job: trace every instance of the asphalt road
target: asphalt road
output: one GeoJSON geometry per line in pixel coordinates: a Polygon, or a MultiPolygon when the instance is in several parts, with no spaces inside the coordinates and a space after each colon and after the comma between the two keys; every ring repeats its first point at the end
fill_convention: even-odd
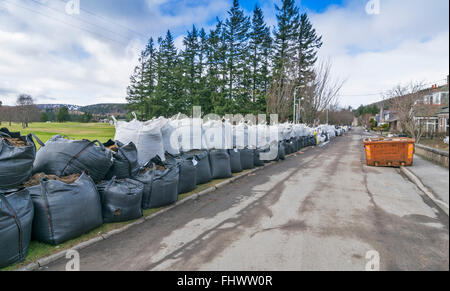
{"type": "MultiPolygon", "coordinates": [[[[82,270],[366,270],[367,266],[376,269],[378,253],[380,270],[449,270],[449,218],[422,194],[418,188],[393,168],[369,168],[364,165],[364,155],[361,142],[363,132],[353,131],[342,137],[338,137],[326,146],[309,149],[303,153],[268,167],[212,193],[186,203],[148,221],[82,250],[80,254],[82,270]]],[[[43,270],[64,270],[67,260],[61,259],[43,270]]]]}

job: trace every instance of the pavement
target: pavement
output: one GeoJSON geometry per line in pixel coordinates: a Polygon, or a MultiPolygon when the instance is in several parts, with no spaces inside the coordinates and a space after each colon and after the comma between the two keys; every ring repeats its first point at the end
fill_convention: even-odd
{"type": "Polygon", "coordinates": [[[419,156],[415,155],[414,158],[414,162],[413,166],[408,168],[415,176],[419,178],[424,185],[433,192],[436,197],[448,205],[449,203],[449,169],[433,163],[419,156]]]}
{"type": "MultiPolygon", "coordinates": [[[[88,247],[80,250],[81,270],[244,270],[359,270],[376,269],[379,257],[379,270],[449,270],[449,217],[439,208],[396,168],[372,168],[365,165],[362,139],[366,134],[358,129],[332,140],[327,146],[314,148],[263,169],[207,195],[191,200],[156,217],[88,247]]],[[[63,258],[41,269],[44,270],[64,270],[68,260],[63,258]]]]}

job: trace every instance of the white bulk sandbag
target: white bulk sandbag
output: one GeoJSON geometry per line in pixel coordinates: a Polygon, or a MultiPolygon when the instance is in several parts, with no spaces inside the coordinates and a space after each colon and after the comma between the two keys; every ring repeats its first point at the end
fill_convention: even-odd
{"type": "Polygon", "coordinates": [[[224,122],[216,120],[209,120],[203,124],[203,136],[204,148],[211,150],[212,149],[232,149],[232,127],[230,122],[224,122]]]}
{"type": "Polygon", "coordinates": [[[247,127],[248,133],[248,137],[247,148],[252,149],[256,149],[257,147],[257,126],[255,125],[248,125],[247,127]]]}
{"type": "Polygon", "coordinates": [[[164,123],[164,118],[159,118],[144,122],[140,122],[136,118],[130,122],[120,121],[115,121],[116,132],[114,140],[116,140],[126,144],[133,142],[136,146],[138,153],[138,163],[142,166],[149,162],[153,157],[158,156],[163,160],[165,160],[163,140],[162,137],[161,128],[164,123]]]}
{"type": "Polygon", "coordinates": [[[247,126],[244,122],[240,122],[240,123],[233,127],[233,140],[234,146],[238,149],[243,149],[247,146],[248,142],[248,133],[247,126]]]}
{"type": "Polygon", "coordinates": [[[267,125],[259,124],[261,125],[257,125],[257,146],[256,144],[257,149],[266,149],[269,145],[270,132],[269,129],[270,129],[267,125]]]}
{"type": "Polygon", "coordinates": [[[180,154],[180,150],[181,146],[180,144],[180,140],[178,136],[177,128],[179,127],[179,123],[180,123],[178,119],[170,119],[166,120],[163,120],[161,130],[163,142],[164,150],[172,155],[176,155],[180,154]]]}

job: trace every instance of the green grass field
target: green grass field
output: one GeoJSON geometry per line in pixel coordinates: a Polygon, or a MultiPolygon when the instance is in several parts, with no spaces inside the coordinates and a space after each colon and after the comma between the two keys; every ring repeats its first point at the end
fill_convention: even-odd
{"type": "Polygon", "coordinates": [[[48,140],[55,135],[65,135],[72,139],[78,140],[81,139],[98,140],[101,142],[105,142],[109,139],[113,139],[115,134],[115,127],[108,124],[98,123],[76,123],[72,122],[62,123],[30,123],[28,128],[23,129],[20,123],[13,123],[11,127],[7,122],[3,122],[0,128],[6,127],[11,131],[16,132],[18,131],[25,135],[29,133],[33,133],[45,143],[48,140]]]}

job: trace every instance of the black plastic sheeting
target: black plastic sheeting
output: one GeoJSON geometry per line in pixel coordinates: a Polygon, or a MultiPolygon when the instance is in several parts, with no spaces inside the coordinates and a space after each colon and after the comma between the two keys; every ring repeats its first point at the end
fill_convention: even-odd
{"type": "Polygon", "coordinates": [[[258,149],[254,151],[254,165],[255,167],[259,167],[264,166],[264,161],[260,159],[260,154],[264,152],[264,150],[258,149]]]}
{"type": "Polygon", "coordinates": [[[283,141],[283,145],[285,149],[285,155],[288,155],[292,153],[292,147],[290,145],[289,141],[283,141]]]}
{"type": "Polygon", "coordinates": [[[254,162],[254,150],[252,149],[244,149],[242,150],[241,151],[241,165],[243,170],[252,169],[255,167],[254,162]]]}
{"type": "Polygon", "coordinates": [[[218,149],[214,149],[209,152],[210,157],[210,161],[211,171],[213,179],[221,179],[233,177],[232,176],[230,161],[230,157],[227,151],[228,150],[218,149]]]}
{"type": "Polygon", "coordinates": [[[77,173],[80,174],[85,171],[90,175],[95,182],[99,182],[105,178],[110,168],[113,164],[113,152],[105,148],[103,144],[98,141],[80,140],[69,140],[65,139],[61,136],[53,136],[37,153],[33,168],[33,173],[39,173],[52,174],[61,177],[77,173]]]}
{"type": "Polygon", "coordinates": [[[135,145],[131,142],[126,145],[118,141],[109,140],[108,142],[104,144],[105,147],[109,147],[117,144],[117,152],[113,152],[114,160],[113,164],[110,169],[106,176],[106,179],[109,180],[116,176],[119,179],[130,178],[136,175],[139,171],[140,167],[138,161],[137,153],[137,149],[135,145]]]}
{"type": "Polygon", "coordinates": [[[23,189],[20,191],[8,194],[0,194],[0,268],[6,267],[24,260],[28,251],[29,245],[31,238],[34,209],[28,189],[23,189]]]}
{"type": "Polygon", "coordinates": [[[189,158],[189,157],[193,157],[195,159],[196,163],[195,168],[196,166],[196,181],[197,185],[198,185],[210,182],[212,180],[210,164],[208,151],[204,150],[195,150],[185,153],[183,153],[183,156],[189,158]]]}
{"type": "Polygon", "coordinates": [[[153,164],[152,168],[140,172],[134,179],[144,184],[144,189],[142,201],[142,208],[145,209],[156,208],[175,203],[178,199],[179,167],[165,164],[159,159],[158,160],[152,159],[153,164]],[[157,170],[155,167],[155,162],[165,167],[165,170],[157,170]]]}
{"type": "Polygon", "coordinates": [[[2,128],[0,131],[0,189],[6,190],[16,188],[29,179],[32,174],[32,169],[36,154],[36,148],[31,134],[25,137],[20,135],[20,133],[11,133],[7,128],[2,128]],[[23,147],[16,147],[10,144],[7,140],[2,138],[3,137],[19,138],[27,143],[27,146],[23,147]]]}
{"type": "Polygon", "coordinates": [[[241,155],[240,150],[236,149],[231,149],[227,151],[230,157],[230,164],[231,172],[234,173],[238,173],[243,171],[241,163],[241,155]]]}
{"type": "Polygon", "coordinates": [[[178,166],[179,168],[178,194],[182,194],[187,193],[194,190],[197,186],[196,177],[196,160],[194,163],[194,156],[189,156],[183,155],[173,156],[167,153],[166,154],[166,164],[170,164],[173,166],[178,166]]]}
{"type": "Polygon", "coordinates": [[[144,184],[138,181],[129,179],[120,179],[113,177],[115,178],[97,185],[97,188],[101,198],[103,219],[104,223],[122,222],[139,218],[143,215],[141,205],[142,207],[142,200],[144,188],[144,184]]]}
{"type": "Polygon", "coordinates": [[[35,213],[32,232],[34,239],[52,245],[56,245],[75,238],[103,224],[101,200],[94,182],[87,174],[83,173],[78,180],[71,184],[67,184],[60,181],[43,179],[39,185],[28,188],[35,208],[35,213]]]}

